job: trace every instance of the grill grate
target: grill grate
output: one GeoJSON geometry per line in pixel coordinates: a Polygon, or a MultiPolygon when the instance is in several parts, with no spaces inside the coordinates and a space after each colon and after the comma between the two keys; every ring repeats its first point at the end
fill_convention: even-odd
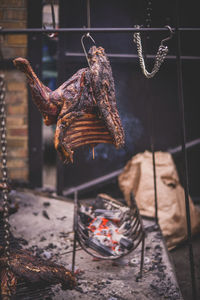
{"type": "Polygon", "coordinates": [[[145,235],[141,216],[137,207],[135,200],[133,199],[133,195],[131,196],[133,204],[131,208],[127,208],[121,203],[110,197],[106,195],[101,195],[94,201],[89,201],[85,207],[92,207],[93,210],[99,211],[103,210],[109,213],[113,211],[120,210],[123,212],[122,216],[120,220],[120,228],[124,227],[124,235],[126,239],[132,242],[129,247],[120,253],[112,253],[112,251],[109,252],[107,247],[100,248],[98,244],[91,242],[91,233],[88,224],[89,224],[87,218],[83,218],[82,206],[78,200],[77,193],[75,193],[74,221],[74,228],[75,236],[74,234],[75,241],[72,261],[72,265],[74,265],[75,256],[76,248],[76,239],[81,247],[90,255],[96,258],[106,260],[115,260],[120,258],[128,254],[138,247],[141,242],[142,242],[141,254],[140,273],[142,275],[143,262],[144,254],[144,241],[145,235]],[[130,226],[125,226],[128,224],[130,226]]]}

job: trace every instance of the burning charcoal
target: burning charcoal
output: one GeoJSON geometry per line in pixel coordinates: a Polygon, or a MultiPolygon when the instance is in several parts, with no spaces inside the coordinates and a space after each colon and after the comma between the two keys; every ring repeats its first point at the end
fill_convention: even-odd
{"type": "Polygon", "coordinates": [[[121,219],[121,211],[117,210],[111,210],[101,209],[97,209],[94,211],[95,215],[96,216],[100,216],[106,218],[110,220],[112,220],[116,222],[119,222],[121,219]]]}
{"type": "Polygon", "coordinates": [[[101,217],[97,217],[90,223],[89,228],[91,231],[95,231],[102,223],[102,218],[101,217]]]}
{"type": "Polygon", "coordinates": [[[115,254],[118,255],[122,254],[123,252],[122,247],[121,249],[119,245],[115,247],[115,254]]]}
{"type": "Polygon", "coordinates": [[[126,249],[129,250],[133,247],[133,242],[131,240],[124,237],[123,236],[120,240],[120,245],[121,247],[126,249]]]}
{"type": "Polygon", "coordinates": [[[107,256],[111,256],[115,255],[115,252],[113,250],[106,246],[101,244],[97,239],[98,238],[89,238],[87,241],[87,243],[88,247],[89,247],[98,252],[102,254],[100,255],[107,256]]]}
{"type": "Polygon", "coordinates": [[[111,238],[108,236],[102,235],[98,235],[94,237],[103,245],[111,248],[113,245],[111,238]]]}

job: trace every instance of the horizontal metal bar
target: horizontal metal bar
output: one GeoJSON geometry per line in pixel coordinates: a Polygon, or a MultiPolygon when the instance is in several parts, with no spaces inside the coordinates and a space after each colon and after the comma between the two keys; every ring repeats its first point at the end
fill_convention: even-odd
{"type": "MultiPolygon", "coordinates": [[[[111,58],[125,58],[130,59],[128,58],[134,59],[138,59],[138,55],[134,54],[115,54],[107,53],[107,56],[111,58]]],[[[65,56],[68,57],[85,57],[85,55],[84,53],[72,52],[65,52],[65,56]]],[[[184,60],[200,60],[200,56],[181,56],[181,59],[184,60]]],[[[167,55],[165,59],[175,60],[176,58],[176,56],[174,55],[167,55]]],[[[145,57],[149,59],[155,59],[156,56],[154,55],[146,55],[145,57]]]]}
{"type": "MultiPolygon", "coordinates": [[[[0,27],[0,34],[22,34],[43,33],[85,33],[89,32],[102,33],[123,33],[144,32],[164,32],[168,31],[168,28],[162,27],[164,28],[134,28],[136,27],[130,28],[80,28],[60,28],[54,29],[34,28],[27,28],[21,29],[23,28],[17,29],[16,28],[10,29],[0,27]]],[[[200,28],[179,28],[178,31],[200,31],[200,28]]],[[[172,30],[176,30],[173,27],[172,30]]]]}
{"type": "Polygon", "coordinates": [[[79,191],[84,190],[93,186],[97,185],[101,183],[112,179],[116,177],[121,173],[123,169],[118,169],[120,170],[117,170],[104,176],[102,176],[90,181],[75,187],[73,187],[64,191],[63,194],[63,196],[69,196],[69,195],[74,193],[75,191],[79,191]]]}
{"type": "MultiPolygon", "coordinates": [[[[200,138],[199,138],[197,139],[196,139],[187,143],[186,143],[185,147],[186,145],[186,149],[189,149],[195,146],[200,145],[200,138]]],[[[181,152],[182,150],[182,146],[177,146],[177,147],[170,149],[166,150],[171,154],[176,154],[181,152]]]]}

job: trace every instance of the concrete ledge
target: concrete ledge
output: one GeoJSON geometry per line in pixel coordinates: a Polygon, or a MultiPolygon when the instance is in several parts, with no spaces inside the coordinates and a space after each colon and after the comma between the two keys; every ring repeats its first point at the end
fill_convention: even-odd
{"type": "MultiPolygon", "coordinates": [[[[169,299],[177,300],[182,298],[177,282],[172,264],[169,258],[162,235],[159,230],[154,230],[154,221],[144,220],[144,225],[146,229],[146,234],[143,275],[142,279],[138,279],[141,244],[136,250],[125,257],[117,261],[96,261],[78,246],[76,254],[76,269],[82,271],[79,276],[77,289],[64,291],[57,285],[50,289],[45,291],[45,296],[49,295],[50,299],[70,299],[77,300],[81,298],[86,300],[98,299],[113,300],[117,299],[126,300],[143,300],[150,299],[154,300],[169,299]]],[[[14,236],[20,238],[22,242],[23,248],[30,249],[44,258],[51,259],[57,263],[62,264],[67,268],[71,268],[72,256],[73,234],[72,228],[73,220],[73,203],[71,202],[43,197],[29,192],[12,192],[11,197],[18,201],[20,207],[18,211],[9,218],[14,236]],[[25,239],[28,243],[26,245],[25,239]]],[[[21,294],[20,299],[24,299],[21,294]]],[[[31,299],[36,299],[33,295],[31,299]]]]}

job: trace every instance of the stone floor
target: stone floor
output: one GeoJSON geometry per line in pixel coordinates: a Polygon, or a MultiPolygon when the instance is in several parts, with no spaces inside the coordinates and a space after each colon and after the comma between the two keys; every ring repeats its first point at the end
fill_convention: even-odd
{"type": "MultiPolygon", "coordinates": [[[[154,300],[171,299],[175,300],[182,299],[175,275],[173,266],[170,260],[160,231],[154,229],[154,222],[147,220],[143,220],[146,233],[144,261],[143,276],[140,280],[138,277],[141,251],[141,246],[125,257],[114,262],[112,261],[95,260],[78,246],[76,254],[76,269],[80,271],[78,278],[78,284],[75,290],[71,290],[63,291],[59,285],[43,291],[29,291],[24,288],[19,287],[18,296],[14,299],[71,299],[75,300],[81,299],[124,300],[135,299],[137,300],[150,299],[154,300]]],[[[72,226],[73,222],[73,202],[65,200],[50,198],[35,194],[31,191],[12,191],[12,196],[19,204],[19,208],[17,212],[10,217],[10,221],[13,235],[19,239],[23,248],[30,249],[45,259],[50,259],[57,263],[64,265],[67,268],[71,268],[72,256],[73,234],[72,226]]]]}

